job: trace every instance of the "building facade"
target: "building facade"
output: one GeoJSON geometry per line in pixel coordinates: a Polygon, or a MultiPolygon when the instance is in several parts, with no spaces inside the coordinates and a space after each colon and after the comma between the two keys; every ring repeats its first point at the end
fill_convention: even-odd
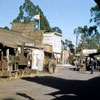
{"type": "Polygon", "coordinates": [[[43,38],[43,43],[45,46],[49,45],[49,49],[51,47],[50,51],[53,52],[56,59],[59,64],[61,60],[61,40],[62,34],[55,32],[46,32],[48,33],[44,33],[44,38],[43,36],[44,40],[43,38]]]}
{"type": "Polygon", "coordinates": [[[28,38],[32,40],[32,43],[25,43],[26,51],[28,51],[27,57],[28,55],[31,56],[27,58],[29,58],[28,61],[29,59],[28,63],[29,62],[31,67],[29,68],[34,69],[41,71],[43,70],[43,63],[44,55],[43,51],[44,53],[43,48],[43,37],[44,31],[42,30],[34,30],[34,23],[33,22],[27,23],[20,23],[22,22],[18,23],[14,22],[10,24],[12,25],[11,30],[19,32],[19,35],[21,31],[22,35],[23,35],[28,38]]]}

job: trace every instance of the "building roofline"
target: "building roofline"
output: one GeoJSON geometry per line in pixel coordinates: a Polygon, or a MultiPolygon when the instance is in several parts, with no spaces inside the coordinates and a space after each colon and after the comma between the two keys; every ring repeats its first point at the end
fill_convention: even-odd
{"type": "Polygon", "coordinates": [[[57,32],[46,32],[43,34],[54,34],[62,37],[62,34],[57,32]]]}

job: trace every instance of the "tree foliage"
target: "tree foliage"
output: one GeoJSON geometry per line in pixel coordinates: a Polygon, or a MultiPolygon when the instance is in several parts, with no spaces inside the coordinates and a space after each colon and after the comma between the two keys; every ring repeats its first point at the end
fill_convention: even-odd
{"type": "MultiPolygon", "coordinates": [[[[52,31],[53,32],[58,32],[62,33],[62,32],[59,27],[57,27],[51,28],[47,19],[46,16],[44,16],[43,12],[38,5],[34,5],[34,3],[29,0],[25,0],[24,4],[19,7],[19,11],[20,11],[18,15],[13,21],[14,22],[36,22],[36,26],[38,25],[39,21],[35,21],[34,18],[34,16],[40,13],[40,21],[41,19],[40,24],[40,29],[42,30],[46,30],[48,32],[52,31]]],[[[37,27],[34,28],[36,29],[37,27]]]]}
{"type": "Polygon", "coordinates": [[[100,26],[100,7],[99,9],[98,5],[97,5],[95,6],[90,9],[91,15],[90,23],[91,22],[97,23],[96,24],[96,25],[88,27],[87,26],[81,27],[77,27],[79,28],[74,29],[74,35],[75,33],[77,40],[76,38],[76,42],[77,42],[79,38],[79,44],[78,42],[77,50],[80,51],[83,49],[99,49],[100,47],[100,34],[97,29],[97,26],[100,26]]]}
{"type": "Polygon", "coordinates": [[[8,26],[6,26],[3,28],[9,30],[8,26]]]}
{"type": "Polygon", "coordinates": [[[90,22],[94,21],[97,25],[100,25],[100,9],[97,4],[96,6],[91,8],[90,10],[91,14],[91,17],[90,22]]]}
{"type": "Polygon", "coordinates": [[[51,32],[57,32],[62,34],[62,30],[58,27],[53,27],[52,29],[51,27],[51,32]]]}
{"type": "Polygon", "coordinates": [[[64,42],[62,39],[62,45],[63,45],[65,50],[70,49],[70,50],[74,48],[74,45],[71,43],[73,42],[67,39],[66,38],[64,42]]]}
{"type": "Polygon", "coordinates": [[[80,38],[80,42],[79,42],[77,50],[79,50],[79,51],[83,49],[99,49],[100,47],[100,37],[99,39],[100,35],[97,29],[97,26],[93,26],[89,27],[85,26],[84,27],[80,27],[79,29],[79,27],[76,29],[74,31],[75,34],[79,34],[80,38]],[[76,32],[76,30],[77,30],[77,31],[76,32]]]}

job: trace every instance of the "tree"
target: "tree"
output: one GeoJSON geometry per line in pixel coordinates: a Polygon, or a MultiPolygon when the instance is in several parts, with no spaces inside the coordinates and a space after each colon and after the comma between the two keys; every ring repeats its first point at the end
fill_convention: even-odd
{"type": "Polygon", "coordinates": [[[43,30],[47,31],[48,32],[52,31],[55,32],[56,31],[57,32],[61,32],[60,28],[58,27],[57,27],[53,29],[51,28],[47,19],[46,16],[45,17],[42,11],[38,5],[37,6],[33,4],[30,0],[25,0],[24,4],[19,7],[20,12],[19,13],[17,17],[12,21],[15,22],[36,22],[35,27],[36,30],[39,23],[39,21],[35,21],[34,18],[34,16],[40,13],[40,20],[41,18],[40,25],[40,29],[43,30]]]}
{"type": "MultiPolygon", "coordinates": [[[[79,34],[81,39],[80,40],[79,45],[78,43],[77,51],[81,51],[83,49],[99,49],[100,47],[100,38],[99,40],[100,35],[98,31],[96,26],[92,26],[88,28],[87,26],[82,27],[84,28],[80,27],[80,31],[78,26],[77,30],[75,34],[79,34]]],[[[76,30],[76,29],[75,28],[75,30],[76,30]]]]}
{"type": "Polygon", "coordinates": [[[58,27],[55,27],[51,28],[52,33],[53,32],[57,32],[62,34],[62,32],[60,28],[58,27]]]}
{"type": "Polygon", "coordinates": [[[91,8],[90,10],[91,14],[91,17],[90,22],[94,21],[97,25],[100,25],[100,10],[97,4],[96,6],[91,8]]]}
{"type": "Polygon", "coordinates": [[[13,22],[28,22],[33,21],[33,17],[36,13],[36,6],[29,0],[25,0],[24,4],[19,7],[19,11],[20,10],[19,14],[16,19],[13,20],[13,22]]]}
{"type": "Polygon", "coordinates": [[[63,45],[65,50],[67,50],[69,47],[70,50],[74,48],[74,45],[71,43],[73,42],[67,39],[66,38],[64,42],[62,39],[62,45],[63,45]]]}
{"type": "Polygon", "coordinates": [[[8,26],[6,26],[3,28],[9,30],[8,26]]]}
{"type": "Polygon", "coordinates": [[[78,39],[81,32],[82,34],[82,27],[77,27],[79,28],[74,29],[74,33],[76,36],[76,49],[78,45],[78,39]]]}
{"type": "Polygon", "coordinates": [[[100,34],[97,29],[97,26],[100,26],[100,9],[97,4],[96,6],[91,8],[90,10],[91,14],[91,17],[90,22],[92,22],[92,21],[96,23],[96,25],[88,27],[87,26],[81,27],[77,27],[79,28],[74,29],[74,33],[76,36],[76,43],[78,46],[77,47],[77,51],[81,51],[83,49],[99,49],[100,47],[100,37],[99,39],[100,35],[100,34]],[[78,41],[78,37],[80,39],[79,43],[77,43],[78,41]]]}
{"type": "MultiPolygon", "coordinates": [[[[19,7],[20,12],[19,13],[19,14],[16,19],[13,20],[13,22],[33,22],[36,20],[33,19],[35,15],[39,14],[40,12],[41,23],[40,24],[40,28],[41,30],[45,30],[50,31],[50,29],[51,31],[50,26],[47,20],[42,11],[39,7],[40,6],[36,6],[29,0],[25,0],[24,4],[19,7]]],[[[38,21],[36,21],[36,25],[40,22],[38,21]]]]}
{"type": "Polygon", "coordinates": [[[98,4],[98,5],[100,9],[100,1],[98,0],[93,0],[98,4]]]}
{"type": "Polygon", "coordinates": [[[64,41],[62,39],[61,42],[62,46],[64,46],[64,41]]]}
{"type": "MultiPolygon", "coordinates": [[[[94,39],[94,40],[97,41],[96,43],[95,46],[97,46],[99,48],[100,47],[100,43],[99,43],[100,42],[99,36],[100,37],[100,33],[98,32],[98,30],[97,30],[97,26],[99,26],[100,27],[100,5],[99,4],[100,4],[98,0],[95,0],[97,2],[98,5],[97,5],[91,8],[90,11],[91,12],[91,19],[90,19],[90,22],[94,21],[96,23],[97,26],[91,27],[91,31],[93,31],[94,30],[95,32],[94,33],[96,33],[95,37],[97,40],[95,40],[92,35],[92,39],[94,39]],[[99,6],[98,6],[99,5],[99,6]]],[[[92,33],[92,32],[91,33],[92,33]]]]}

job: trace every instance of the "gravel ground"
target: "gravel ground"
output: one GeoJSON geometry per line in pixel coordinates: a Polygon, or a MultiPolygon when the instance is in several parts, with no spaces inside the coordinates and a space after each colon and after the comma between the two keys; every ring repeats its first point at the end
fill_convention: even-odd
{"type": "Polygon", "coordinates": [[[82,72],[74,71],[68,68],[64,67],[60,67],[59,70],[60,71],[56,74],[36,74],[35,77],[25,77],[21,79],[10,80],[4,81],[0,81],[0,100],[76,100],[74,99],[78,100],[78,99],[80,100],[80,97],[86,98],[91,96],[94,97],[99,95],[97,91],[100,90],[99,83],[100,85],[100,77],[99,79],[100,74],[99,72],[95,72],[92,74],[89,73],[91,72],[82,72]]]}

